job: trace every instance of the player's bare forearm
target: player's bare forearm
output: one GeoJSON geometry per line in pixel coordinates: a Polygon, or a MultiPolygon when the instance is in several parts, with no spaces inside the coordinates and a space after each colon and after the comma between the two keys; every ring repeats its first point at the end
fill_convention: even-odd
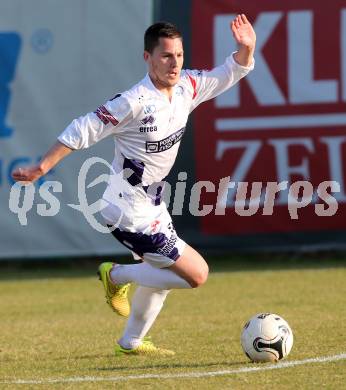
{"type": "Polygon", "coordinates": [[[68,155],[74,150],[70,148],[58,141],[57,141],[47,153],[40,161],[40,165],[44,175],[48,172],[64,158],[68,155]]]}
{"type": "Polygon", "coordinates": [[[253,48],[249,48],[244,46],[240,46],[238,50],[234,55],[234,58],[237,63],[243,66],[249,66],[252,64],[254,51],[254,46],[253,48]]]}
{"type": "Polygon", "coordinates": [[[239,46],[238,51],[234,54],[234,58],[236,62],[243,66],[250,66],[252,62],[255,48],[256,40],[256,35],[254,30],[251,24],[248,20],[244,14],[240,14],[231,23],[231,28],[234,38],[239,46]]]}
{"type": "Polygon", "coordinates": [[[15,181],[19,181],[25,183],[30,183],[34,182],[47,173],[55,166],[64,158],[74,150],[57,141],[51,148],[42,158],[38,164],[26,167],[22,167],[15,169],[12,173],[12,177],[15,181]]]}

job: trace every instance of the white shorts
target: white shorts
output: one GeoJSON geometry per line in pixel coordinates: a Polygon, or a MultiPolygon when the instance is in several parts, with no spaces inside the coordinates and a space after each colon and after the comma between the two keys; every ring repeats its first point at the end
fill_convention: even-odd
{"type": "MultiPolygon", "coordinates": [[[[131,251],[136,261],[140,259],[146,262],[157,268],[162,268],[171,266],[179,257],[182,254],[186,244],[183,240],[179,238],[175,230],[171,217],[163,203],[162,205],[153,208],[152,218],[148,218],[137,220],[137,224],[117,224],[117,227],[112,231],[112,235],[120,242],[131,251]]],[[[102,213],[108,226],[114,224],[118,219],[112,220],[112,213],[109,209],[102,213]]]]}

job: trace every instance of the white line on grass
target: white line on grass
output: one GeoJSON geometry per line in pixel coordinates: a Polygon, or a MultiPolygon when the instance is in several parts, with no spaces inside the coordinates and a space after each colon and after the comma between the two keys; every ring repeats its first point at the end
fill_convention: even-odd
{"type": "Polygon", "coordinates": [[[0,384],[40,384],[63,383],[90,382],[112,382],[142,379],[169,379],[192,378],[211,377],[245,373],[256,372],[279,369],[287,368],[302,365],[316,363],[326,363],[346,359],[346,353],[341,353],[343,354],[301,360],[282,362],[269,365],[258,365],[251,367],[245,367],[229,370],[225,370],[205,372],[191,372],[171,374],[148,374],[123,376],[101,377],[77,377],[53,379],[27,380],[23,379],[0,381],[0,384]]]}

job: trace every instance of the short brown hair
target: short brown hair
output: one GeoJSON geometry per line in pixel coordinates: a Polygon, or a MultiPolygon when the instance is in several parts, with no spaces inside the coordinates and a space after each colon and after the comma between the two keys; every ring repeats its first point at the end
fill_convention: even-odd
{"type": "Polygon", "coordinates": [[[163,37],[168,38],[182,38],[182,34],[174,24],[167,22],[157,22],[149,27],[145,32],[144,37],[144,50],[150,53],[152,53],[154,49],[159,43],[159,38],[163,37]]]}

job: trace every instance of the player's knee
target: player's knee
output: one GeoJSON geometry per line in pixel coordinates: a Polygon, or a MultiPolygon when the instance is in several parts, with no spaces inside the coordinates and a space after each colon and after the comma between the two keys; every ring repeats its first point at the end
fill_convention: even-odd
{"type": "Polygon", "coordinates": [[[201,286],[207,281],[209,270],[208,265],[205,263],[194,275],[191,281],[190,282],[192,288],[196,288],[201,286]]]}

